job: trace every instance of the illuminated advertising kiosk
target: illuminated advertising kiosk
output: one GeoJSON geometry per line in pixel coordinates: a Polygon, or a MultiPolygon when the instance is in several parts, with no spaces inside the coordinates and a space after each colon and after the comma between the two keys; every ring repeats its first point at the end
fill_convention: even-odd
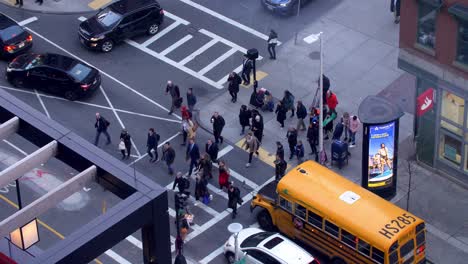
{"type": "Polygon", "coordinates": [[[385,198],[391,198],[396,194],[397,178],[398,144],[399,119],[404,113],[401,108],[384,98],[375,96],[368,96],[361,103],[358,110],[358,116],[362,124],[363,130],[362,161],[362,177],[361,186],[385,198]]]}

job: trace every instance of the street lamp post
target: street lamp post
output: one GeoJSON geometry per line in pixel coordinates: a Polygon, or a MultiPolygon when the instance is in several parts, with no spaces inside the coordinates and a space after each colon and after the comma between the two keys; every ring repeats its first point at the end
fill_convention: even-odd
{"type": "Polygon", "coordinates": [[[323,87],[323,32],[319,32],[318,34],[313,34],[305,38],[304,39],[305,42],[309,44],[313,43],[319,40],[320,42],[320,87],[319,98],[320,96],[319,103],[319,149],[320,163],[322,164],[324,163],[326,154],[324,153],[323,142],[323,87]]]}
{"type": "Polygon", "coordinates": [[[228,231],[232,233],[234,236],[234,252],[235,256],[234,257],[236,263],[239,260],[238,255],[238,234],[243,228],[243,226],[239,223],[233,223],[228,226],[228,231]]]}

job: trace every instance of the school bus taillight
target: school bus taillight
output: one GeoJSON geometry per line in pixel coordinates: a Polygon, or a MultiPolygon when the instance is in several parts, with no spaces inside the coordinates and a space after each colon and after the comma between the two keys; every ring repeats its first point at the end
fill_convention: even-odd
{"type": "Polygon", "coordinates": [[[418,247],[416,253],[417,251],[417,254],[423,253],[425,250],[425,245],[422,245],[418,247]]]}

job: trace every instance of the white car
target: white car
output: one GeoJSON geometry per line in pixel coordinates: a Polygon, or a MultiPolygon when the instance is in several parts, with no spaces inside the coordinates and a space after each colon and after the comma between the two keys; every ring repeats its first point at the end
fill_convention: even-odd
{"type": "MultiPolygon", "coordinates": [[[[238,233],[238,248],[237,255],[239,260],[245,258],[245,264],[261,264],[265,263],[272,264],[321,264],[312,255],[285,237],[275,232],[267,232],[257,228],[246,228],[238,233]]],[[[224,245],[224,254],[229,264],[235,262],[235,240],[233,234],[224,245]]]]}

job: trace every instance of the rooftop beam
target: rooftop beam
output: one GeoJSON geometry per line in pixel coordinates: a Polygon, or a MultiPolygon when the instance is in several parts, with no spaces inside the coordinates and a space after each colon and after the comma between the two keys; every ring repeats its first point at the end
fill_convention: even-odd
{"type": "Polygon", "coordinates": [[[54,157],[57,153],[58,144],[57,141],[53,141],[39,149],[12,165],[8,167],[4,170],[0,172],[0,188],[5,186],[11,182],[17,179],[37,166],[46,162],[52,157],[54,157]]]}
{"type": "Polygon", "coordinates": [[[97,169],[94,165],[63,183],[19,211],[0,222],[0,237],[5,237],[12,231],[26,224],[56,205],[60,202],[81,189],[89,181],[96,176],[97,169]]]}
{"type": "Polygon", "coordinates": [[[18,130],[20,122],[19,118],[16,116],[1,124],[0,125],[0,140],[2,140],[9,137],[12,134],[16,133],[18,130]]]}

